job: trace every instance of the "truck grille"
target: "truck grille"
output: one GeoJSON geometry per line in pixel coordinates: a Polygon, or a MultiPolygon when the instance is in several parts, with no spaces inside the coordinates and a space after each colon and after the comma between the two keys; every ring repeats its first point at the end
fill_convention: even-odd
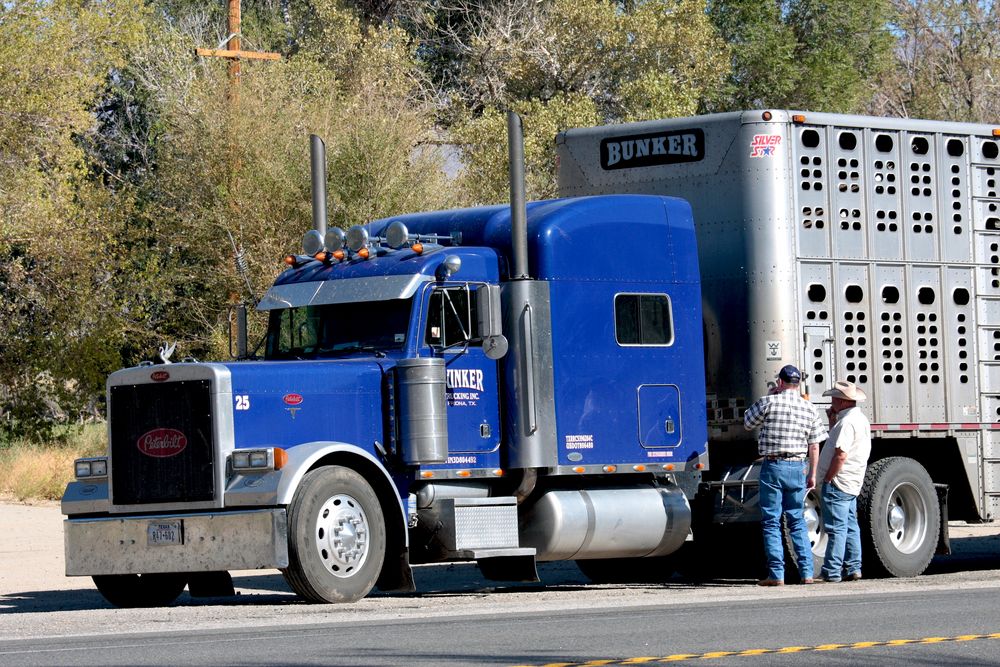
{"type": "Polygon", "coordinates": [[[215,494],[215,449],[210,380],[196,380],[165,383],[112,386],[110,396],[112,502],[117,505],[207,501],[212,500],[215,494]]]}

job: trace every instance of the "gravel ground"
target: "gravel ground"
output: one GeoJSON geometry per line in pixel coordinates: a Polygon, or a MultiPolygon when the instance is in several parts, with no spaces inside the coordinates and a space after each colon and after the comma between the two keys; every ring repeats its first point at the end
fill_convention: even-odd
{"type": "Polygon", "coordinates": [[[20,504],[0,502],[0,524],[5,532],[0,547],[0,639],[116,632],[176,631],[217,627],[255,627],[338,622],[357,622],[439,616],[534,612],[552,610],[705,603],[772,597],[821,597],[846,593],[866,595],[924,590],[931,587],[967,589],[1000,587],[1000,526],[995,524],[971,526],[953,524],[951,532],[954,556],[935,559],[926,575],[915,579],[884,579],[837,585],[759,589],[752,580],[719,580],[696,584],[679,580],[657,585],[592,585],[572,563],[540,563],[538,569],[544,584],[505,584],[486,581],[472,563],[416,566],[417,594],[383,594],[378,592],[352,605],[309,605],[297,600],[277,571],[233,572],[238,598],[192,599],[185,593],[171,608],[119,610],[106,605],[88,577],[65,577],[61,514],[58,503],[20,504]]]}

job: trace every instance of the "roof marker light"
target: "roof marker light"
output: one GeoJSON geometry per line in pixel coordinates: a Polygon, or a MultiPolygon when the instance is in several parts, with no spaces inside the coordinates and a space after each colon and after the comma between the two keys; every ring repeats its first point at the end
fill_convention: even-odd
{"type": "Polygon", "coordinates": [[[793,123],[799,124],[803,124],[807,121],[805,115],[801,114],[793,114],[792,119],[793,123]]]}
{"type": "Polygon", "coordinates": [[[772,120],[772,113],[769,111],[764,111],[762,114],[762,118],[764,121],[768,121],[772,120]]]}
{"type": "Polygon", "coordinates": [[[298,263],[296,258],[293,254],[285,255],[283,259],[284,263],[292,267],[296,267],[298,263]]]}
{"type": "Polygon", "coordinates": [[[346,254],[343,249],[338,249],[333,252],[332,255],[333,258],[339,261],[345,260],[346,254]]]}
{"type": "Polygon", "coordinates": [[[328,230],[324,238],[324,244],[327,250],[332,251],[338,250],[344,247],[345,241],[345,234],[342,229],[335,227],[328,230]]]}
{"type": "Polygon", "coordinates": [[[397,220],[390,223],[384,232],[385,236],[385,241],[388,246],[393,249],[399,249],[406,245],[409,240],[409,233],[407,227],[403,222],[397,220]]]}
{"type": "Polygon", "coordinates": [[[367,247],[363,247],[357,251],[358,256],[364,259],[368,259],[370,255],[370,251],[367,247]]]}
{"type": "Polygon", "coordinates": [[[368,245],[369,239],[369,235],[367,229],[359,225],[355,225],[348,230],[345,236],[347,246],[352,252],[357,252],[368,245]]]}
{"type": "Polygon", "coordinates": [[[324,239],[320,232],[314,229],[305,233],[302,239],[302,247],[305,255],[314,256],[324,248],[324,239]]]}
{"type": "Polygon", "coordinates": [[[423,244],[416,242],[411,246],[411,250],[418,255],[422,254],[424,250],[423,244]]]}

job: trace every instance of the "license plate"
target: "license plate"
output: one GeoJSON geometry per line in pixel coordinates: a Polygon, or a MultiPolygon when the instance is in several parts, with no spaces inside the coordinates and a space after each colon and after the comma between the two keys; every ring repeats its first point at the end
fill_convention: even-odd
{"type": "Polygon", "coordinates": [[[158,546],[183,545],[183,520],[166,521],[150,522],[147,527],[148,546],[158,546]]]}

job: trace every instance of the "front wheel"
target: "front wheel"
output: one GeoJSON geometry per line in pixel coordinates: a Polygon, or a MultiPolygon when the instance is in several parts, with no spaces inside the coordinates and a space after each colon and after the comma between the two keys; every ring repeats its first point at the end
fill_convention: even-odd
{"type": "Polygon", "coordinates": [[[98,590],[107,601],[116,607],[125,608],[158,607],[171,604],[179,597],[187,584],[187,576],[183,574],[163,573],[144,574],[94,575],[93,580],[98,590]]]}
{"type": "Polygon", "coordinates": [[[383,514],[378,498],[366,480],[354,470],[339,466],[330,466],[311,471],[304,476],[289,508],[289,567],[282,571],[292,589],[309,602],[353,602],[365,597],[374,586],[382,567],[386,546],[386,535],[383,514]]]}
{"type": "Polygon", "coordinates": [[[912,459],[904,457],[891,457],[874,462],[868,467],[861,493],[858,499],[858,519],[862,537],[864,565],[866,571],[900,577],[912,577],[921,574],[929,564],[936,550],[940,527],[940,508],[932,480],[924,467],[912,459]]]}

